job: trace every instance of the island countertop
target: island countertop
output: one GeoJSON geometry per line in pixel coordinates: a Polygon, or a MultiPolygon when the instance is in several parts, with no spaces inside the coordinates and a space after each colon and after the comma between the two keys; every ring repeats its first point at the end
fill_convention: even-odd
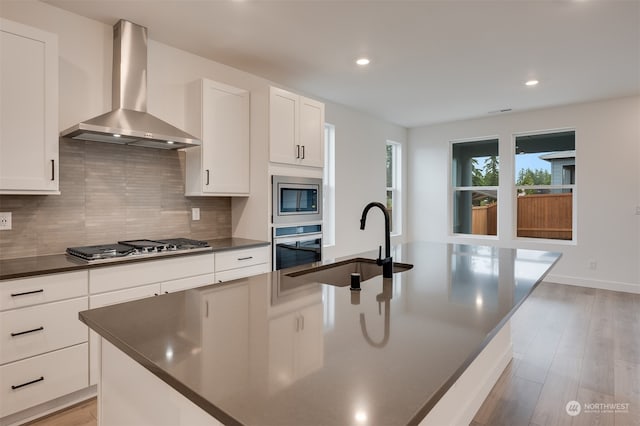
{"type": "MultiPolygon", "coordinates": [[[[411,270],[395,274],[391,280],[377,276],[363,282],[361,292],[319,282],[311,276],[291,278],[287,270],[82,312],[82,321],[148,370],[224,424],[298,425],[394,424],[418,423],[482,350],[558,260],[559,253],[493,247],[415,242],[394,247],[394,261],[415,265],[411,270]]],[[[364,257],[375,258],[378,253],[370,252],[364,257]]]]}

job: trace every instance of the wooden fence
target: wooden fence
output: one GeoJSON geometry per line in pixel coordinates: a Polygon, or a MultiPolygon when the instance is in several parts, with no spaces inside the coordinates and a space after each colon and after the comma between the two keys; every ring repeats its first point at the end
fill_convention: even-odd
{"type": "Polygon", "coordinates": [[[482,235],[497,235],[497,204],[493,204],[484,206],[474,206],[472,209],[472,233],[482,235]]]}
{"type": "MultiPolygon", "coordinates": [[[[559,193],[557,194],[531,194],[517,197],[517,237],[543,238],[572,240],[572,210],[573,202],[571,193],[559,193]]],[[[472,207],[472,234],[497,235],[497,203],[487,206],[472,207]]]]}

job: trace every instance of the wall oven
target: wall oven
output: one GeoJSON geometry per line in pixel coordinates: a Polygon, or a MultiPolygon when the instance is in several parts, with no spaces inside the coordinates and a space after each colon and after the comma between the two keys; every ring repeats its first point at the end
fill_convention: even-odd
{"type": "Polygon", "coordinates": [[[273,270],[278,270],[300,265],[322,261],[322,224],[309,224],[293,226],[273,227],[273,270]]]}
{"type": "Polygon", "coordinates": [[[278,176],[274,175],[272,178],[272,221],[273,225],[282,224],[299,224],[307,222],[322,222],[322,179],[316,178],[293,177],[289,176],[278,176]]]}

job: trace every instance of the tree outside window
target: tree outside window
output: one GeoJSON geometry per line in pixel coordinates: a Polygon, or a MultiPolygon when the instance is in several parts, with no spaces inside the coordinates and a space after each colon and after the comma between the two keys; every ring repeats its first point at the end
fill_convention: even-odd
{"type": "Polygon", "coordinates": [[[401,190],[401,144],[389,140],[386,145],[386,207],[390,214],[391,226],[391,232],[394,234],[401,234],[402,230],[402,225],[401,221],[402,213],[401,190]]]}

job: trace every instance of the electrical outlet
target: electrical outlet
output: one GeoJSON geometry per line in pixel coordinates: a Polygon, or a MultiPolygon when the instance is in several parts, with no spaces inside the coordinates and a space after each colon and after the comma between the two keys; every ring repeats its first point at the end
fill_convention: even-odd
{"type": "Polygon", "coordinates": [[[589,263],[589,269],[592,270],[596,270],[597,268],[597,261],[595,260],[590,260],[589,263]]]}
{"type": "Polygon", "coordinates": [[[640,215],[640,205],[638,206],[636,206],[635,214],[638,215],[640,215]]]}
{"type": "Polygon", "coordinates": [[[12,213],[10,212],[0,212],[0,230],[11,230],[12,228],[12,213]]]}
{"type": "Polygon", "coordinates": [[[192,219],[193,221],[197,221],[200,220],[200,209],[198,208],[192,208],[192,219]]]}

